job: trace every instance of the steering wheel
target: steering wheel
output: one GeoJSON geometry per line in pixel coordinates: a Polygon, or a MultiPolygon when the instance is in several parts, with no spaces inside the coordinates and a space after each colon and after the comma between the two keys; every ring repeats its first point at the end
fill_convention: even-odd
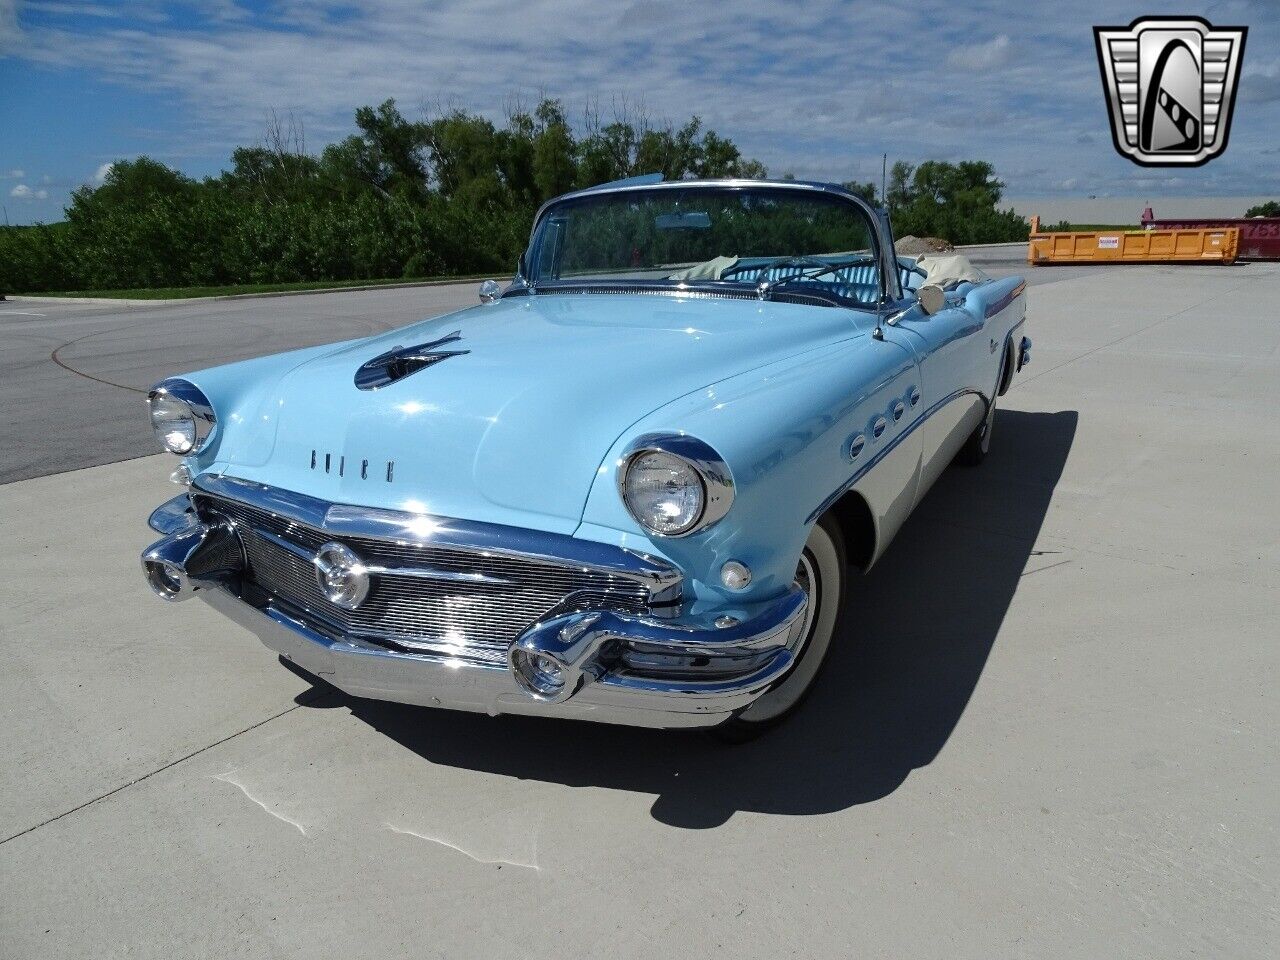
{"type": "Polygon", "coordinates": [[[720,279],[727,279],[738,274],[751,272],[762,274],[777,267],[794,266],[800,267],[809,266],[824,267],[828,264],[816,257],[807,256],[790,256],[777,258],[762,264],[735,264],[721,272],[720,279]]]}
{"type": "Polygon", "coordinates": [[[836,272],[858,266],[876,263],[876,257],[864,256],[831,263],[824,261],[820,261],[820,269],[809,272],[803,272],[790,279],[801,279],[812,280],[836,272]]]}

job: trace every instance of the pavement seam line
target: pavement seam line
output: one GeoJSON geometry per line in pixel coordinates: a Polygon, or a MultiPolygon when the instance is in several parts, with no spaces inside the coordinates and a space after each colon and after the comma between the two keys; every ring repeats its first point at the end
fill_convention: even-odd
{"type": "Polygon", "coordinates": [[[0,840],[0,846],[73,814],[121,792],[156,775],[185,762],[205,752],[290,713],[304,706],[310,706],[332,692],[325,690],[312,690],[313,696],[307,698],[286,709],[165,764],[111,790],[6,838],[0,840]]]}

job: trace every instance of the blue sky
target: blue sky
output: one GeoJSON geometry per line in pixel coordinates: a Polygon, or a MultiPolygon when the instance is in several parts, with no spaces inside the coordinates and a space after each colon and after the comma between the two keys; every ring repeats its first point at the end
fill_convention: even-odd
{"type": "Polygon", "coordinates": [[[705,5],[673,0],[467,0],[162,1],[158,0],[0,0],[0,197],[11,223],[57,220],[72,188],[97,179],[112,160],[147,154],[196,176],[218,172],[235,146],[260,140],[269,110],[300,119],[311,151],[350,132],[354,108],[392,96],[411,117],[460,105],[500,120],[513,97],[532,104],[541,93],[562,98],[572,119],[593,99],[607,116],[614,103],[641,104],[652,119],[679,121],[695,113],[778,173],[825,180],[878,179],[882,152],[904,160],[981,158],[993,161],[1011,196],[1280,194],[1280,1],[1264,0],[1181,3],[1079,0],[834,2],[727,1],[705,5]],[[1250,29],[1230,146],[1224,156],[1196,170],[1146,170],[1116,156],[1110,140],[1090,27],[1153,14],[1196,14],[1218,25],[1246,24],[1250,29]]]}

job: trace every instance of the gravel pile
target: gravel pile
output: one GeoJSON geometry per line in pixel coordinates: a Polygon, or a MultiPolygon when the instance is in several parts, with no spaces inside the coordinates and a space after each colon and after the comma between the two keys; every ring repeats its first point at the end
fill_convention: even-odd
{"type": "Polygon", "coordinates": [[[927,254],[952,252],[956,248],[944,239],[933,237],[917,237],[913,235],[908,235],[896,241],[895,250],[897,254],[907,256],[919,256],[927,254]]]}

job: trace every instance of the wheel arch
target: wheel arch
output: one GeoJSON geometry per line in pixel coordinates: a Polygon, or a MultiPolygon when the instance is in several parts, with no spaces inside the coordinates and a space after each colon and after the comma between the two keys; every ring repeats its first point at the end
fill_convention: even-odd
{"type": "Polygon", "coordinates": [[[842,534],[848,563],[866,573],[878,555],[878,527],[873,511],[864,496],[856,490],[850,490],[840,497],[827,511],[827,515],[834,515],[842,534]]]}
{"type": "Polygon", "coordinates": [[[1017,364],[1017,359],[1013,332],[1006,336],[1005,345],[1004,362],[1002,367],[1001,380],[997,392],[997,396],[1003,396],[1010,388],[1017,364]]]}

